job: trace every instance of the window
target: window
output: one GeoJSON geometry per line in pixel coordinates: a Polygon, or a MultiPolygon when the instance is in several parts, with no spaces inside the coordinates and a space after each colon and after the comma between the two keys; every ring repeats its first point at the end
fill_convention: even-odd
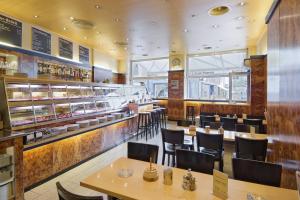
{"type": "Polygon", "coordinates": [[[133,61],[131,63],[131,80],[133,84],[144,84],[152,98],[167,98],[168,96],[168,78],[169,62],[169,58],[162,58],[160,59],[147,60],[133,61]]]}
{"type": "Polygon", "coordinates": [[[208,55],[200,56],[189,56],[188,61],[187,76],[188,90],[187,94],[189,99],[216,101],[243,102],[247,102],[248,100],[250,74],[249,71],[250,71],[248,67],[244,66],[244,60],[246,57],[246,51],[240,51],[238,52],[228,52],[221,54],[208,55]]]}

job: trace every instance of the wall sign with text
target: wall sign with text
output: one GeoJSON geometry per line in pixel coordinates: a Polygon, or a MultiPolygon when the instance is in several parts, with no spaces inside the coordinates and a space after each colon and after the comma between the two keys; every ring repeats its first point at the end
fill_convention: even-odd
{"type": "Polygon", "coordinates": [[[32,50],[33,50],[44,53],[49,54],[51,54],[51,34],[35,28],[33,26],[32,29],[32,50]]]}
{"type": "Polygon", "coordinates": [[[73,43],[69,41],[62,38],[59,38],[59,56],[70,59],[73,59],[73,43]]]}
{"type": "Polygon", "coordinates": [[[86,64],[87,63],[89,63],[89,49],[82,46],[79,46],[79,61],[86,64]]]}
{"type": "Polygon", "coordinates": [[[7,17],[2,15],[0,15],[0,41],[9,44],[21,47],[22,45],[22,23],[13,19],[7,17]]]}

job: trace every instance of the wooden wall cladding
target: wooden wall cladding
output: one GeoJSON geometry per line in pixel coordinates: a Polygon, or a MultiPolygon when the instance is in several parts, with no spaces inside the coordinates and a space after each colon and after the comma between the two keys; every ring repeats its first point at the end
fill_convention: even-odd
{"type": "Polygon", "coordinates": [[[26,188],[75,165],[80,162],[85,160],[119,144],[129,138],[131,133],[134,133],[137,129],[136,116],[135,118],[121,122],[108,126],[65,139],[32,149],[23,152],[24,160],[24,166],[23,170],[24,178],[24,187],[26,188]]]}
{"type": "Polygon", "coordinates": [[[14,152],[15,160],[13,161],[15,165],[15,190],[16,188],[15,195],[16,195],[15,199],[18,200],[23,200],[24,198],[23,176],[23,138],[21,137],[19,138],[17,138],[0,142],[0,153],[5,153],[6,151],[5,149],[9,147],[14,147],[14,152]]]}
{"type": "Polygon", "coordinates": [[[271,151],[268,157],[268,161],[282,164],[283,168],[281,187],[296,189],[295,171],[300,169],[300,94],[299,90],[300,80],[300,61],[299,57],[300,53],[300,0],[285,0],[280,2],[269,22],[268,27],[268,86],[267,93],[268,97],[267,106],[268,133],[271,134],[274,139],[273,145],[270,146],[271,151]]]}
{"type": "Polygon", "coordinates": [[[184,70],[181,70],[177,71],[169,71],[168,76],[168,98],[171,99],[183,99],[184,97],[184,70]]]}
{"type": "Polygon", "coordinates": [[[263,116],[266,108],[267,79],[266,73],[267,63],[267,57],[265,56],[252,56],[250,57],[251,77],[251,115],[263,116]]]}
{"type": "Polygon", "coordinates": [[[185,118],[184,113],[184,100],[168,100],[168,119],[171,120],[181,120],[185,118]]]}
{"type": "Polygon", "coordinates": [[[117,73],[113,73],[112,79],[112,83],[117,84],[126,84],[126,76],[125,74],[117,73]]]}

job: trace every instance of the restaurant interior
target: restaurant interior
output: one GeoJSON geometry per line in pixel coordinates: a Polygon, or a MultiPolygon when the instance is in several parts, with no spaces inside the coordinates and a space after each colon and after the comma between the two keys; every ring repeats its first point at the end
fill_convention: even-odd
{"type": "Polygon", "coordinates": [[[78,0],[26,0],[0,0],[0,200],[174,200],[244,200],[300,200],[300,62],[300,0],[78,0]]]}

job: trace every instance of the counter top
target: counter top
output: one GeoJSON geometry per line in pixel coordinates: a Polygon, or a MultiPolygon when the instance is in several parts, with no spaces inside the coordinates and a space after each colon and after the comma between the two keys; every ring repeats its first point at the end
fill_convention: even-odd
{"type": "Polygon", "coordinates": [[[71,131],[47,138],[43,139],[33,143],[28,144],[24,146],[24,151],[32,149],[38,147],[55,142],[61,140],[78,135],[86,132],[90,131],[107,126],[117,123],[127,120],[131,119],[137,116],[138,115],[132,115],[134,116],[125,117],[121,119],[110,121],[103,123],[91,126],[85,128],[81,128],[77,130],[73,131],[71,131]]]}
{"type": "Polygon", "coordinates": [[[0,133],[0,142],[6,141],[12,139],[20,137],[22,137],[27,134],[23,132],[18,132],[7,130],[1,130],[0,133]]]}
{"type": "Polygon", "coordinates": [[[156,100],[153,101],[144,103],[140,103],[137,105],[142,106],[152,104],[160,102],[156,100]]]}

